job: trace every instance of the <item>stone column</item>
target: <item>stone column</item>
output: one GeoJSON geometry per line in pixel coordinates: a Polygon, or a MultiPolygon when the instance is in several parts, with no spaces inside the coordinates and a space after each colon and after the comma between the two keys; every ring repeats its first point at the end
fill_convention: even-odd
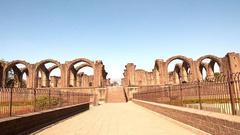
{"type": "Polygon", "coordinates": [[[94,71],[94,86],[97,87],[102,87],[102,82],[103,76],[102,72],[103,74],[103,66],[102,61],[97,61],[95,62],[94,71]]]}
{"type": "Polygon", "coordinates": [[[57,87],[58,81],[58,77],[54,76],[49,77],[52,79],[50,79],[51,81],[51,87],[55,87],[53,88],[57,87]]]}
{"type": "Polygon", "coordinates": [[[1,62],[0,64],[0,87],[3,87],[3,81],[4,71],[3,73],[4,69],[3,71],[3,66],[1,62]]]}
{"type": "Polygon", "coordinates": [[[135,73],[136,65],[132,64],[134,63],[129,63],[125,66],[126,68],[126,82],[125,82],[127,86],[136,85],[135,82],[135,73]]]}
{"type": "Polygon", "coordinates": [[[165,60],[159,59],[158,58],[155,62],[155,68],[158,72],[159,76],[159,80],[157,80],[158,82],[156,83],[162,85],[167,83],[168,81],[168,72],[166,64],[167,63],[163,61],[165,60]]]}
{"type": "Polygon", "coordinates": [[[76,85],[77,87],[81,87],[81,73],[79,74],[77,74],[76,85]]]}
{"type": "Polygon", "coordinates": [[[240,72],[240,55],[239,53],[235,53],[234,52],[230,53],[226,53],[228,54],[224,57],[227,59],[228,63],[227,65],[227,62],[223,63],[227,66],[228,66],[228,71],[231,75],[231,73],[236,73],[240,72]]]}

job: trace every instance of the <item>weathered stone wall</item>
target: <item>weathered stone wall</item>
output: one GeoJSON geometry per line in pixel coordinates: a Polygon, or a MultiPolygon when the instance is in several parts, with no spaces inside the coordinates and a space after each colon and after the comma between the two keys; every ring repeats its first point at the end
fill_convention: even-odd
{"type": "Polygon", "coordinates": [[[234,116],[212,112],[205,111],[188,108],[173,106],[169,105],[150,102],[138,100],[133,100],[133,102],[139,105],[166,116],[186,124],[194,127],[211,134],[216,135],[239,135],[240,133],[240,117],[236,116],[234,116]]]}
{"type": "Polygon", "coordinates": [[[36,130],[44,127],[62,119],[69,117],[81,112],[85,111],[89,109],[89,103],[84,103],[82,104],[71,106],[48,110],[46,111],[39,112],[27,114],[15,117],[14,117],[3,119],[0,120],[0,127],[1,135],[7,135],[24,134],[28,134],[35,131],[36,130]]]}
{"type": "Polygon", "coordinates": [[[24,86],[21,84],[26,83],[26,87],[28,88],[47,87],[78,87],[80,86],[85,87],[89,87],[89,85],[93,86],[94,87],[105,87],[107,84],[107,73],[103,64],[102,61],[99,60],[95,62],[89,60],[84,58],[81,58],[70,61],[67,61],[63,64],[55,60],[49,59],[43,60],[34,64],[27,63],[26,61],[19,60],[15,60],[10,62],[2,61],[0,61],[0,87],[9,87],[7,83],[9,82],[9,78],[8,72],[11,70],[15,71],[14,72],[14,76],[16,76],[14,80],[15,81],[14,86],[16,87],[20,87],[24,86]],[[79,80],[78,73],[79,70],[85,67],[89,67],[93,69],[93,76],[87,76],[85,75],[80,79],[83,84],[84,85],[77,84],[79,80]],[[50,77],[50,74],[52,70],[56,69],[57,68],[61,69],[60,70],[60,76],[58,77],[54,76],[50,77]],[[26,81],[24,81],[22,76],[25,72],[27,76],[26,81]],[[49,63],[53,64],[53,66],[48,68],[44,65],[49,63]],[[24,65],[25,67],[21,69],[16,66],[19,64],[24,65]],[[77,67],[75,65],[78,63],[83,63],[83,64],[77,67]]]}
{"type": "Polygon", "coordinates": [[[174,56],[170,58],[165,61],[161,59],[157,59],[155,62],[154,68],[153,68],[152,72],[148,72],[141,69],[136,69],[136,65],[132,63],[130,63],[125,66],[126,68],[124,71],[124,77],[122,80],[122,84],[125,86],[134,86],[153,85],[157,85],[176,84],[189,82],[202,81],[202,73],[201,69],[205,68],[207,76],[206,79],[210,80],[214,78],[214,70],[213,72],[214,65],[216,62],[219,66],[220,70],[220,74],[224,74],[225,75],[240,72],[240,57],[239,53],[230,52],[232,53],[228,53],[222,58],[212,55],[207,55],[203,56],[196,60],[179,55],[178,56],[174,56]],[[168,67],[171,62],[178,59],[183,61],[183,63],[180,63],[176,65],[174,71],[172,72],[168,72],[168,67]],[[210,63],[205,63],[202,61],[206,59],[210,59],[210,63]]]}

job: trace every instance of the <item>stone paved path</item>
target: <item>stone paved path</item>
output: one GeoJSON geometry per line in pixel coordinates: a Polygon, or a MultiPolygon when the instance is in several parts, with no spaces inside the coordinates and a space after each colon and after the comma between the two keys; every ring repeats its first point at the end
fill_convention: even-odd
{"type": "Polygon", "coordinates": [[[164,116],[157,114],[139,106],[133,103],[129,102],[130,103],[115,103],[105,104],[97,107],[93,107],[88,111],[82,113],[68,119],[60,122],[45,129],[35,134],[40,135],[195,135],[192,131],[170,120],[164,116]]]}

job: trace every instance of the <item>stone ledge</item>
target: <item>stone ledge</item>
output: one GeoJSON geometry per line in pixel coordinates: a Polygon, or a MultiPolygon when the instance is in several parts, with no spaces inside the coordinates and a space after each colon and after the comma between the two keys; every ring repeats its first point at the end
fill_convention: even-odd
{"type": "Polygon", "coordinates": [[[43,127],[63,119],[81,112],[85,111],[89,109],[89,102],[88,102],[80,104],[66,107],[65,107],[38,112],[22,115],[17,116],[8,118],[0,119],[0,127],[1,135],[8,135],[23,134],[27,134],[39,129],[43,127]]]}
{"type": "Polygon", "coordinates": [[[199,129],[206,132],[216,135],[230,135],[228,134],[235,135],[239,135],[240,133],[240,118],[239,116],[235,116],[217,113],[188,108],[181,107],[151,102],[138,100],[133,100],[133,102],[139,105],[149,109],[158,113],[160,113],[171,118],[181,122],[199,129]]]}

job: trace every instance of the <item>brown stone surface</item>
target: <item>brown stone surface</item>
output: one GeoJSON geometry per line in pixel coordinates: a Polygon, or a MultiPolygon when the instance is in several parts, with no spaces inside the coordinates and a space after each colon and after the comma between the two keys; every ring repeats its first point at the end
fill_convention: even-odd
{"type": "Polygon", "coordinates": [[[196,134],[203,135],[202,132],[197,132],[198,130],[188,126],[174,122],[162,115],[160,115],[129,102],[130,103],[117,103],[105,104],[101,106],[91,108],[89,111],[80,114],[76,116],[49,127],[42,131],[35,134],[40,135],[66,135],[64,134],[73,135],[198,135],[196,134]]]}
{"type": "Polygon", "coordinates": [[[146,108],[164,115],[189,125],[197,128],[214,135],[239,135],[240,133],[240,117],[217,113],[199,110],[181,107],[174,106],[163,104],[156,103],[138,100],[134,100],[135,103],[146,108]]]}
{"type": "Polygon", "coordinates": [[[55,60],[49,59],[43,60],[34,64],[31,64],[25,61],[21,60],[16,60],[9,62],[4,61],[0,61],[0,87],[8,87],[7,85],[8,77],[9,77],[8,73],[11,69],[14,73],[14,81],[15,79],[14,87],[24,87],[30,88],[45,87],[105,87],[107,84],[107,79],[106,77],[107,73],[103,64],[102,61],[98,61],[100,60],[94,62],[90,60],[83,58],[79,58],[71,61],[67,61],[63,64],[55,60]],[[89,76],[85,74],[78,74],[79,69],[84,68],[85,67],[91,67],[93,70],[93,76],[89,76]],[[57,68],[61,69],[60,70],[60,74],[61,74],[59,77],[53,76],[50,77],[50,73],[57,68]],[[46,68],[45,64],[49,64],[49,63],[53,64],[53,66],[48,68],[46,68]],[[21,64],[25,66],[24,68],[19,68],[18,69],[17,64],[21,64]],[[26,81],[24,83],[23,77],[24,72],[25,74],[26,72],[26,81]],[[78,63],[84,63],[76,67],[75,65],[78,63]],[[27,84],[24,86],[23,83],[27,84]],[[40,75],[41,77],[38,76],[40,75]]]}
{"type": "Polygon", "coordinates": [[[122,86],[117,86],[113,87],[108,87],[107,90],[107,95],[106,99],[107,103],[111,103],[122,102],[126,102],[126,99],[123,88],[122,86]]]}
{"type": "Polygon", "coordinates": [[[159,59],[156,60],[155,63],[153,70],[150,72],[140,69],[136,69],[136,65],[132,63],[128,63],[125,67],[124,74],[123,72],[124,78],[122,79],[122,83],[125,87],[134,86],[157,85],[176,84],[190,82],[198,81],[202,81],[202,74],[201,70],[204,68],[206,69],[207,79],[211,79],[214,78],[214,72],[213,67],[216,62],[219,66],[220,70],[220,74],[226,75],[229,74],[240,72],[240,55],[237,53],[231,52],[233,53],[227,53],[225,57],[221,58],[213,55],[207,55],[203,56],[196,60],[179,55],[178,56],[174,56],[166,60],[166,61],[159,59]],[[173,72],[168,73],[168,67],[170,63],[175,60],[181,60],[184,62],[182,63],[176,64],[173,72]],[[202,61],[206,59],[210,59],[210,63],[205,63],[202,61]]]}

